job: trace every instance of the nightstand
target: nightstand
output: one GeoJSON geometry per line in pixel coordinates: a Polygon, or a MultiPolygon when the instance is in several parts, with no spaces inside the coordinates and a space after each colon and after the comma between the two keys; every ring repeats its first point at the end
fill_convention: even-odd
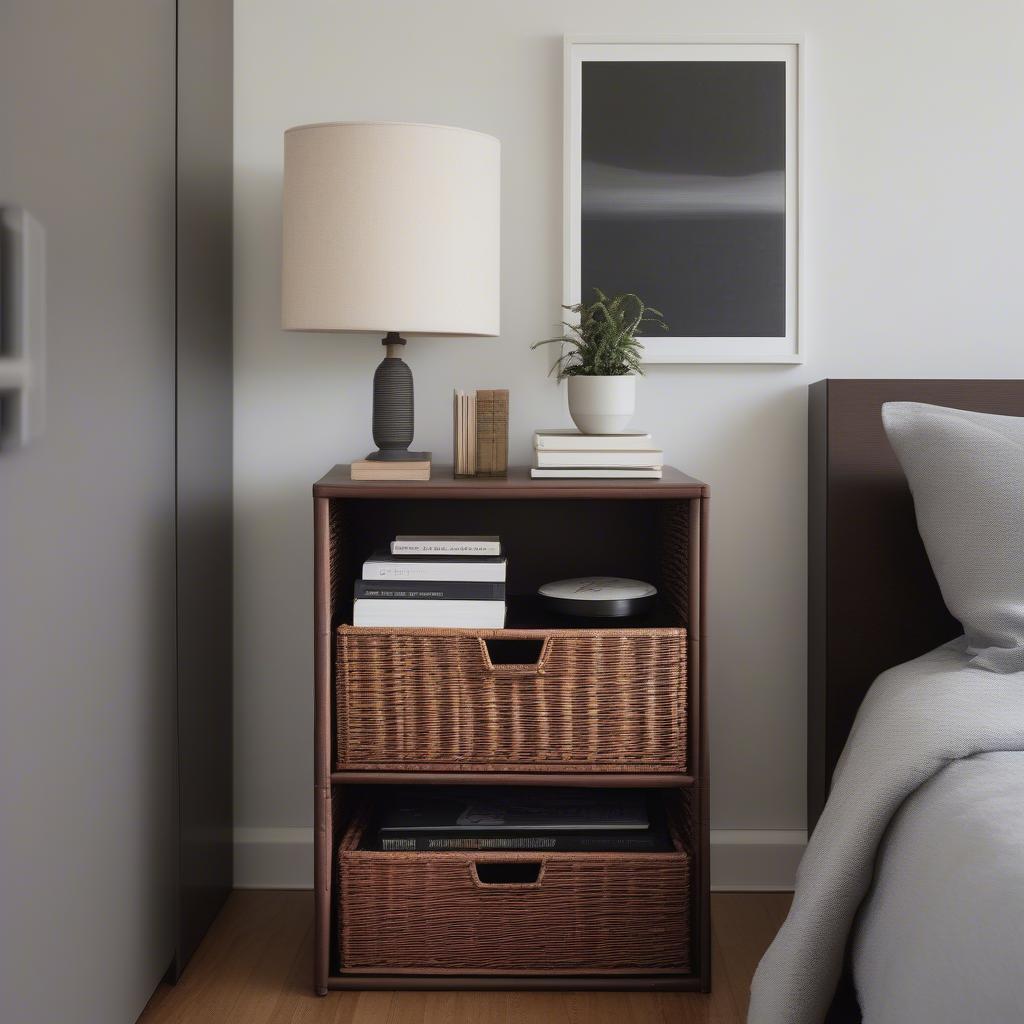
{"type": "Polygon", "coordinates": [[[530,480],[528,468],[511,468],[507,478],[452,478],[450,467],[436,467],[430,482],[352,482],[346,466],[337,466],[313,487],[315,575],[315,990],[377,988],[710,989],[709,824],[705,630],[709,487],[667,466],[662,480],[530,480]],[[619,786],[646,790],[663,803],[672,825],[674,854],[584,854],[500,855],[369,853],[359,841],[382,785],[619,786]],[[498,534],[508,558],[508,627],[502,631],[352,628],[352,591],[364,560],[398,534],[498,534]],[[568,628],[533,596],[546,580],[594,574],[650,580],[660,589],[657,609],[635,620],[595,620],[595,629],[568,628]],[[418,946],[378,944],[359,921],[380,920],[379,934],[417,933],[418,946]],[[487,883],[482,865],[525,861],[508,885],[487,883]],[[454,916],[431,915],[431,884],[436,876],[454,916]],[[560,934],[564,957],[530,951],[549,934],[560,934]],[[637,898],[637,914],[622,915],[637,898]]]}

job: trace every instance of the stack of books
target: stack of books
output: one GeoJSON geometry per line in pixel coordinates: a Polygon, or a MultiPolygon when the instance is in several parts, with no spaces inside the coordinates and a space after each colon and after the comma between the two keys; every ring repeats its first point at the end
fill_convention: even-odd
{"type": "Polygon", "coordinates": [[[369,626],[459,628],[503,628],[506,614],[505,587],[507,566],[498,536],[397,536],[388,550],[375,553],[363,565],[362,578],[354,584],[353,626],[369,626]]]}
{"type": "Polygon", "coordinates": [[[534,436],[535,464],[531,471],[532,478],[658,479],[662,477],[663,451],[654,447],[651,434],[635,432],[606,435],[585,435],[574,429],[538,430],[534,436]]]}
{"type": "Polygon", "coordinates": [[[387,851],[515,850],[655,852],[672,849],[662,816],[654,813],[645,794],[639,791],[590,789],[498,787],[410,787],[393,790],[383,805],[376,830],[380,849],[387,851]]]}
{"type": "Polygon", "coordinates": [[[485,476],[506,476],[508,469],[508,449],[509,393],[507,389],[488,389],[469,393],[457,389],[453,396],[453,433],[454,472],[457,477],[480,475],[485,476]]]}

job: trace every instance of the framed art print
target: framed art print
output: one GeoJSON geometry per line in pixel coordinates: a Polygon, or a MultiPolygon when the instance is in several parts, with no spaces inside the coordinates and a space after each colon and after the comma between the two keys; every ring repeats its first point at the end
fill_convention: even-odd
{"type": "Polygon", "coordinates": [[[799,259],[800,43],[796,41],[618,42],[566,38],[565,49],[565,300],[568,305],[593,295],[594,286],[607,293],[634,292],[662,313],[669,331],[644,336],[645,362],[792,363],[804,361],[799,332],[799,259]]]}

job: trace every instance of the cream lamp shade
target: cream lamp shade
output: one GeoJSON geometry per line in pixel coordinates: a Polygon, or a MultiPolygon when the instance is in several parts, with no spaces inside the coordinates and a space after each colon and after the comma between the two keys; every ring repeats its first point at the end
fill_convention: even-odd
{"type": "Polygon", "coordinates": [[[282,323],[285,330],[391,332],[400,334],[496,336],[499,332],[500,142],[493,137],[465,129],[433,125],[386,123],[331,123],[297,126],[285,132],[283,214],[282,323]]]}

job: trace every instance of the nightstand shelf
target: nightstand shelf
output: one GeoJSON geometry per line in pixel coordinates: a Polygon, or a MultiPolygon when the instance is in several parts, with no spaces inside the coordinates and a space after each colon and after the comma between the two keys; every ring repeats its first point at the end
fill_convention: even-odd
{"type": "MultiPolygon", "coordinates": [[[[507,479],[452,479],[450,467],[436,467],[430,482],[352,482],[346,466],[337,467],[314,486],[315,598],[315,986],[318,992],[350,988],[708,989],[710,985],[708,762],[705,713],[705,575],[709,493],[706,485],[669,468],[661,481],[530,480],[528,468],[513,468],[507,479]],[[383,785],[445,785],[631,787],[664,793],[684,813],[689,876],[678,958],[663,950],[664,964],[645,961],[641,942],[637,969],[619,966],[613,945],[608,963],[593,971],[566,959],[562,974],[537,968],[500,971],[501,957],[490,957],[493,968],[465,970],[374,963],[373,970],[344,965],[338,937],[339,878],[340,862],[339,845],[356,803],[372,803],[383,785]],[[666,632],[685,641],[679,698],[684,717],[676,750],[648,743],[644,751],[627,745],[608,764],[601,758],[556,764],[543,744],[528,764],[504,758],[493,763],[502,770],[476,770],[471,762],[492,763],[481,753],[460,751],[444,769],[466,765],[473,770],[433,770],[424,762],[403,770],[397,753],[371,757],[365,766],[338,753],[350,718],[339,718],[336,690],[341,626],[350,622],[352,587],[364,560],[400,533],[499,534],[508,558],[509,628],[539,631],[586,629],[570,642],[602,645],[607,641],[590,629],[622,631],[614,642],[663,644],[666,632]],[[662,601],[652,613],[634,620],[568,621],[545,611],[534,596],[538,585],[551,579],[596,573],[646,579],[658,585],[662,601]],[[397,762],[382,771],[374,766],[384,760],[397,762]]],[[[644,675],[672,694],[679,663],[671,675],[644,675]]],[[[392,647],[421,640],[387,636],[392,647]]],[[[598,665],[604,665],[604,647],[597,646],[598,665]]]]}

